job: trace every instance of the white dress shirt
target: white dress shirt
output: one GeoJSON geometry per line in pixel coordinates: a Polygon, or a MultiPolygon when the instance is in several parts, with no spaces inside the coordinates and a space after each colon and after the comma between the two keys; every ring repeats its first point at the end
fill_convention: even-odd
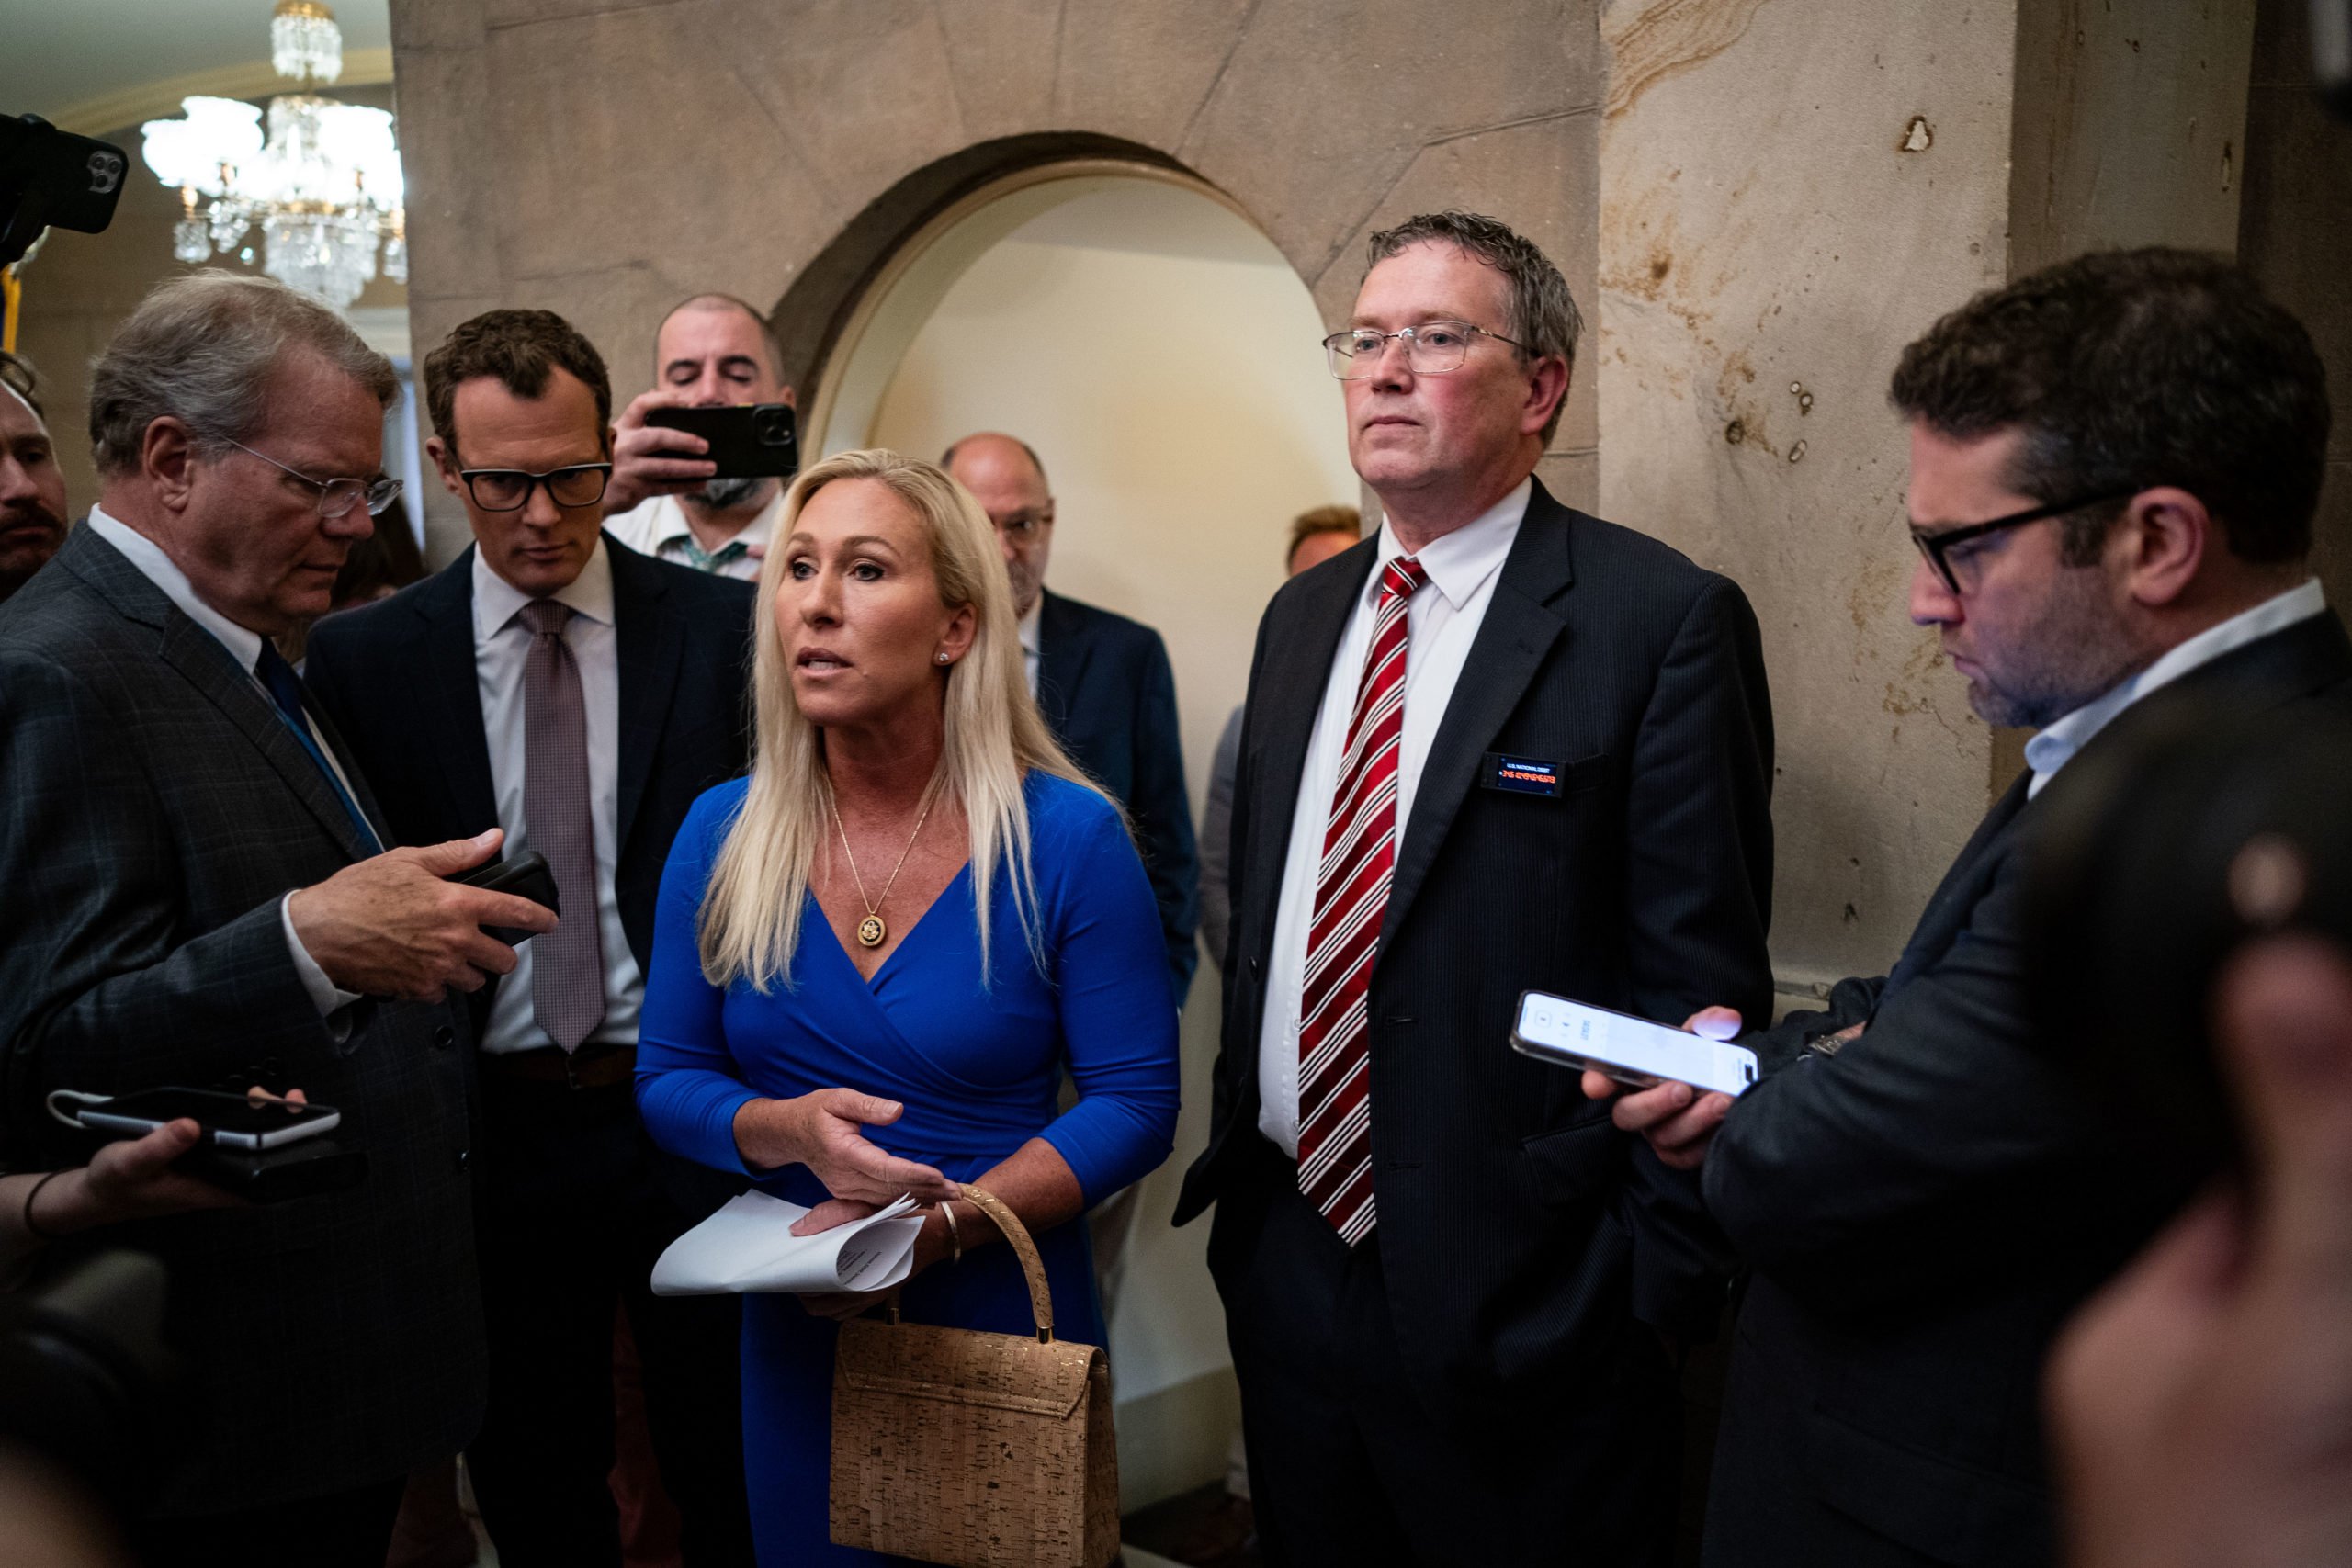
{"type": "MultiPolygon", "coordinates": [[[[1378,536],[1378,554],[1339,645],[1308,746],[1279,893],[1259,1053],[1260,1132],[1289,1156],[1296,1158],[1300,1089],[1297,1043],[1307,946],[1319,866],[1346,738],[1373,630],[1384,565],[1405,553],[1385,516],[1378,536]]],[[[1405,694],[1397,760],[1396,843],[1401,850],[1423,766],[1527,510],[1532,485],[1524,480],[1498,503],[1469,524],[1433,541],[1416,554],[1428,580],[1408,603],[1405,694]]]]}
{"type": "MultiPolygon", "coordinates": [[[[233,622],[199,598],[185,573],[155,542],[94,505],[85,523],[121,553],[180,610],[220,643],[275,716],[280,712],[274,698],[254,671],[264,641],[260,634],[233,622]]],[[[359,999],[359,994],[336,987],[301,942],[291,921],[289,892],[280,903],[281,925],[292,961],[307,994],[322,1019],[359,999]]],[[[321,755],[326,758],[346,793],[355,803],[358,797],[334,752],[305,714],[305,723],[321,755]]]]}
{"type": "Polygon", "coordinates": [[[729,543],[741,542],[748,549],[718,567],[704,567],[704,558],[678,496],[655,495],[629,511],[606,517],[605,527],[626,547],[662,560],[744,581],[757,581],[763,559],[752,548],[764,550],[783,515],[786,487],[779,481],[770,501],[729,543]]]}
{"type": "MultiPolygon", "coordinates": [[[[610,558],[600,539],[581,576],[552,597],[574,612],[563,633],[579,670],[583,701],[597,895],[596,905],[605,986],[605,1017],[583,1043],[634,1044],[644,983],[620,919],[616,891],[619,706],[616,635],[610,558]]],[[[478,548],[472,559],[473,616],[478,687],[498,823],[506,832],[503,853],[510,858],[532,848],[524,809],[526,766],[525,669],[533,637],[519,614],[532,601],[489,568],[478,548]]],[[[536,1019],[532,995],[533,942],[517,947],[517,967],[498,982],[481,1049],[494,1055],[552,1046],[536,1019]]],[[[567,906],[561,918],[579,919],[585,912],[567,906]]]]}
{"type": "Polygon", "coordinates": [[[1017,625],[1028,688],[1033,700],[1037,696],[1040,679],[1042,592],[1038,601],[1026,615],[1020,617],[1017,625]]]}
{"type": "Polygon", "coordinates": [[[2133,703],[2222,655],[2326,611],[2322,585],[2315,577],[2185,641],[2107,693],[2050,724],[2027,741],[2023,755],[2033,774],[2028,788],[2029,798],[2036,795],[2091,739],[2133,703]]]}

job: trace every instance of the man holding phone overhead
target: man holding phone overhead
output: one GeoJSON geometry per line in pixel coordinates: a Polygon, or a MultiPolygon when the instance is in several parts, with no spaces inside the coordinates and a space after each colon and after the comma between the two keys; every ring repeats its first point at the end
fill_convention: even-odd
{"type": "MultiPolygon", "coordinates": [[[[2177,250],[2088,254],[1977,297],[1907,347],[1893,378],[1892,400],[1910,423],[1911,618],[1933,628],[1986,723],[2032,728],[2024,773],[1993,807],[1937,890],[1891,974],[1840,982],[1827,1006],[1747,1038],[1767,1076],[1735,1102],[1671,1084],[1623,1096],[1614,1115],[1673,1165],[1703,1168],[1706,1204],[1753,1278],[1742,1313],[1716,1453],[1704,1560],[1717,1568],[1894,1568],[1929,1561],[1969,1568],[2031,1568],[2057,1551],[2041,1431],[2038,1371],[2059,1324],[2143,1242],[2182,1192],[2119,1151],[2030,1035],[2025,985],[2025,893],[2044,796],[2069,795],[2069,760],[2199,698],[2251,712],[2352,704],[2352,645],[2307,565],[2330,420],[2324,369],[2303,327],[2226,260],[2177,250]]],[[[1717,1039],[1737,1031],[1740,1018],[1717,1007],[1689,1021],[1717,1039]]],[[[1588,1074],[1589,1095],[1618,1092],[1588,1074]]]]}
{"type": "Polygon", "coordinates": [[[730,295],[704,292],[679,303],[662,320],[655,336],[656,386],[628,404],[616,426],[606,526],[624,545],[660,560],[753,581],[781,510],[786,480],[772,474],[719,473],[704,437],[653,423],[661,410],[795,404],[795,391],[782,378],[782,348],[765,319],[750,304],[730,295]]]}

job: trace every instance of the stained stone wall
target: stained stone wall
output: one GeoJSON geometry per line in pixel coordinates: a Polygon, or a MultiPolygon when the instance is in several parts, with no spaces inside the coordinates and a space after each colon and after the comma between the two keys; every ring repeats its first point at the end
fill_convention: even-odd
{"type": "MultiPolygon", "coordinates": [[[[1498,212],[1547,245],[1584,299],[1593,288],[1599,36],[1588,0],[1482,6],[1476,26],[1432,27],[1427,6],[1399,0],[1156,0],[1148,6],[995,0],[392,0],[392,25],[411,195],[412,309],[420,346],[491,304],[543,305],[567,312],[612,355],[621,397],[649,384],[651,332],[662,309],[687,291],[711,288],[780,305],[796,345],[820,345],[892,242],[957,195],[1025,164],[1105,151],[1181,164],[1228,195],[1262,227],[1330,312],[1342,313],[1358,280],[1363,235],[1426,204],[1458,203],[1498,212]]],[[[1564,421],[1544,474],[1574,500],[1594,496],[1594,410],[1587,383],[1564,421]]],[[[439,505],[427,523],[438,556],[463,544],[462,518],[439,505]]]]}
{"type": "Polygon", "coordinates": [[[1786,988],[1885,968],[1939,874],[2018,762],[2018,736],[1992,732],[1973,717],[1931,631],[1907,623],[1905,591],[1917,558],[1905,535],[1905,442],[1884,391],[1901,346],[1974,291],[2095,245],[2170,243],[2229,249],[2236,233],[2252,10],[2222,0],[1610,0],[1600,17],[1610,72],[1600,140],[1600,449],[1602,511],[1664,537],[1744,583],[1761,618],[1779,731],[1774,959],[1786,988]]]}

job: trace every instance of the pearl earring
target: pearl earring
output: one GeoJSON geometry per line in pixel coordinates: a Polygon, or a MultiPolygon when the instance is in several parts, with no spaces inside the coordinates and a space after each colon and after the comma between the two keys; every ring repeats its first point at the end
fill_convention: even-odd
{"type": "Polygon", "coordinates": [[[942,652],[937,655],[937,661],[944,665],[949,663],[949,656],[946,652],[942,652]]]}

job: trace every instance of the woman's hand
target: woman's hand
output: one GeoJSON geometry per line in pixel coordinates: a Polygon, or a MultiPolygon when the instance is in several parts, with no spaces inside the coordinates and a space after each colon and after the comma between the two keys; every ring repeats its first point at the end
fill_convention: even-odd
{"type": "MultiPolygon", "coordinates": [[[[866,1217],[883,1205],[860,1201],[834,1198],[818,1205],[791,1226],[791,1235],[808,1236],[866,1217]]],[[[889,1290],[876,1292],[802,1293],[797,1299],[810,1314],[844,1321],[861,1314],[890,1295],[889,1290]]],[[[925,1212],[910,1261],[910,1279],[946,1255],[949,1249],[945,1226],[935,1208],[925,1212]]]]}
{"type": "Polygon", "coordinates": [[[904,1111],[899,1102],[831,1087],[789,1100],[759,1100],[747,1102],[737,1113],[732,1127],[738,1149],[748,1165],[762,1172],[797,1162],[808,1168],[836,1201],[855,1200],[877,1207],[906,1194],[932,1202],[952,1200],[960,1190],[935,1168],[893,1156],[863,1136],[863,1126],[894,1123],[904,1111]]]}

